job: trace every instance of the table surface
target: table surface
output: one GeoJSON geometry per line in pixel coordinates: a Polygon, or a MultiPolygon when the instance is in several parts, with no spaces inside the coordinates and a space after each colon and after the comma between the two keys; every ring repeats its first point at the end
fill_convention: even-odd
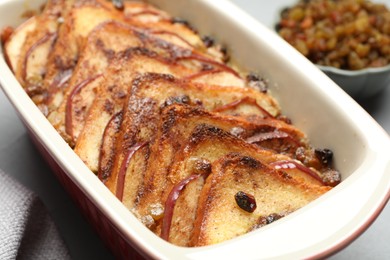
{"type": "MultiPolygon", "coordinates": [[[[33,145],[28,136],[24,127],[2,91],[0,91],[0,168],[37,193],[46,205],[69,249],[74,259],[112,259],[113,257],[105,247],[89,225],[82,216],[33,145]]],[[[330,258],[332,259],[390,259],[390,248],[387,243],[390,239],[390,205],[387,205],[379,216],[369,228],[358,238],[347,247],[330,258]]],[[[358,101],[361,106],[390,134],[390,87],[380,94],[368,100],[358,101]]],[[[253,16],[261,21],[258,11],[260,1],[240,0],[232,0],[253,16]]]]}

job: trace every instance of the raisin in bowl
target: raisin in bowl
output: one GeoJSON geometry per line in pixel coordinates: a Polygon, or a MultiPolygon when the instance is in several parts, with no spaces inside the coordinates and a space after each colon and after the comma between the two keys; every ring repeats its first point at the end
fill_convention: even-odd
{"type": "Polygon", "coordinates": [[[344,0],[340,1],[320,0],[313,1],[290,1],[279,12],[275,28],[279,35],[288,42],[302,54],[315,64],[328,76],[354,98],[367,98],[377,94],[389,85],[390,77],[390,47],[390,31],[388,25],[390,21],[389,1],[380,2],[376,1],[358,1],[344,0]]]}

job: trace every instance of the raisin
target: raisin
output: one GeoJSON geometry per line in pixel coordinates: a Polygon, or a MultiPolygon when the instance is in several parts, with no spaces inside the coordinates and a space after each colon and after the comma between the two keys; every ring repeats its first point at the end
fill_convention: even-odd
{"type": "Polygon", "coordinates": [[[115,8],[122,11],[123,9],[124,11],[124,5],[123,0],[112,0],[112,2],[115,8]]]}
{"type": "Polygon", "coordinates": [[[202,40],[206,47],[208,48],[212,47],[215,43],[213,38],[209,36],[205,36],[201,38],[203,39],[202,40]]]}
{"type": "Polygon", "coordinates": [[[178,23],[188,26],[190,25],[188,21],[182,18],[178,17],[173,17],[171,21],[173,22],[171,23],[178,23]]]}
{"type": "Polygon", "coordinates": [[[189,96],[185,95],[180,95],[182,96],[173,96],[169,97],[163,104],[162,107],[164,107],[169,106],[173,104],[190,104],[191,101],[189,96]]]}
{"type": "Polygon", "coordinates": [[[326,185],[334,187],[335,186],[341,182],[341,173],[336,170],[329,168],[328,168],[324,171],[323,172],[323,181],[326,185]]]}
{"type": "Polygon", "coordinates": [[[196,32],[195,28],[193,27],[192,26],[188,21],[179,17],[173,17],[171,20],[172,23],[175,23],[182,24],[187,27],[194,32],[196,32]]]}
{"type": "Polygon", "coordinates": [[[205,71],[209,71],[214,69],[214,66],[210,64],[206,63],[202,63],[202,69],[200,70],[205,71]]]}
{"type": "Polygon", "coordinates": [[[256,74],[252,72],[247,75],[247,80],[250,81],[259,81],[260,79],[260,77],[256,74]]]}
{"type": "Polygon", "coordinates": [[[333,156],[333,152],[331,150],[327,149],[315,149],[315,154],[316,156],[324,165],[329,166],[331,164],[333,156]]]}
{"type": "Polygon", "coordinates": [[[268,224],[272,223],[277,220],[281,218],[282,216],[278,214],[274,213],[269,215],[266,218],[266,224],[268,224]]]}
{"type": "Polygon", "coordinates": [[[235,194],[235,199],[238,206],[242,209],[250,213],[254,212],[257,206],[256,205],[255,197],[242,191],[240,191],[235,194]]]}
{"type": "Polygon", "coordinates": [[[249,73],[246,78],[249,85],[250,86],[259,90],[263,93],[267,93],[268,89],[267,83],[266,83],[264,79],[260,78],[259,76],[254,73],[249,73]]]}

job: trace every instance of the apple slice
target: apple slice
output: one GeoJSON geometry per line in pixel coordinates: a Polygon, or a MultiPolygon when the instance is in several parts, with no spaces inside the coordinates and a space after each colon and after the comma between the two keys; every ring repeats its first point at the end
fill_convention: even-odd
{"type": "Polygon", "coordinates": [[[15,72],[18,68],[18,63],[20,55],[20,52],[28,34],[34,30],[35,30],[37,23],[37,18],[34,16],[27,20],[22,24],[16,28],[5,43],[4,47],[5,51],[4,55],[7,62],[13,72],[15,72]]]}
{"type": "Polygon", "coordinates": [[[59,18],[61,16],[67,1],[63,0],[59,0],[55,1],[48,1],[44,7],[43,12],[31,19],[33,19],[35,26],[33,26],[23,38],[24,38],[23,44],[19,46],[18,54],[19,56],[16,61],[16,65],[12,64],[15,75],[17,79],[37,104],[43,100],[43,98],[38,98],[35,96],[44,96],[42,87],[43,83],[43,79],[46,74],[46,67],[48,60],[48,56],[57,37],[57,31],[61,23],[59,18]]]}
{"type": "MultiPolygon", "coordinates": [[[[112,166],[112,158],[114,157],[113,153],[121,123],[122,123],[122,116],[123,114],[121,110],[112,116],[109,120],[103,132],[102,136],[101,143],[97,142],[92,142],[97,145],[93,146],[89,145],[88,148],[93,147],[90,149],[82,156],[87,157],[91,154],[96,154],[95,150],[99,150],[99,154],[97,175],[100,180],[104,183],[108,176],[107,171],[108,173],[112,166]]],[[[107,121],[102,116],[98,118],[103,121],[107,121]]],[[[87,161],[97,161],[96,160],[87,159],[87,161]]],[[[105,115],[106,118],[109,115],[105,115]]]]}
{"type": "MultiPolygon", "coordinates": [[[[170,233],[173,217],[175,207],[179,197],[183,198],[187,194],[181,194],[185,192],[183,190],[188,191],[191,182],[194,182],[201,177],[206,177],[199,174],[193,174],[186,178],[181,181],[173,187],[166,200],[165,204],[160,237],[169,242],[170,233]]],[[[202,185],[204,180],[200,179],[201,183],[199,184],[202,185]]],[[[196,196],[195,193],[192,197],[196,196]]],[[[180,223],[183,220],[181,219],[180,223]]],[[[184,230],[185,232],[188,230],[184,230]]]]}
{"type": "MultiPolygon", "coordinates": [[[[73,118],[78,116],[81,111],[73,109],[73,104],[79,102],[76,97],[83,91],[88,93],[83,95],[82,94],[81,102],[85,103],[86,101],[82,100],[82,99],[86,97],[90,97],[90,101],[86,103],[92,103],[94,98],[93,94],[94,90],[100,83],[95,84],[91,87],[92,83],[97,79],[101,78],[102,74],[97,75],[93,76],[82,81],[74,87],[66,101],[65,118],[65,132],[69,135],[72,140],[74,140],[74,129],[78,126],[77,124],[73,125],[73,118]]],[[[78,133],[82,129],[76,129],[78,133]]],[[[78,128],[82,128],[82,126],[78,128]]]]}
{"type": "Polygon", "coordinates": [[[222,86],[234,86],[245,87],[245,81],[235,73],[230,72],[232,71],[227,71],[220,69],[207,69],[187,77],[185,78],[194,82],[197,82],[205,84],[214,84],[222,86]]]}
{"type": "Polygon", "coordinates": [[[335,186],[340,183],[341,179],[339,172],[334,170],[326,169],[320,169],[323,171],[319,173],[316,169],[310,168],[304,165],[300,162],[293,160],[280,160],[282,161],[277,161],[270,164],[270,166],[278,170],[286,171],[293,176],[299,176],[303,178],[309,182],[315,184],[333,186],[335,186]]]}
{"type": "MultiPolygon", "coordinates": [[[[53,43],[57,37],[57,33],[49,33],[49,32],[45,34],[29,47],[22,61],[21,66],[21,81],[27,83],[25,84],[31,83],[33,84],[36,79],[41,78],[45,72],[45,68],[48,60],[48,56],[52,48],[53,43]]],[[[24,86],[28,88],[28,85],[24,86]]]]}
{"type": "Polygon", "coordinates": [[[257,107],[265,117],[274,118],[274,116],[260,105],[259,106],[258,102],[252,97],[247,96],[242,98],[224,105],[214,108],[213,112],[221,112],[228,111],[234,109],[235,109],[243,104],[249,104],[249,105],[257,107]]]}
{"type": "Polygon", "coordinates": [[[136,144],[130,148],[125,156],[124,160],[123,160],[118,174],[118,178],[116,190],[116,197],[121,201],[123,201],[124,190],[126,177],[126,173],[130,163],[133,157],[137,151],[148,145],[148,141],[140,144],[136,144]]]}
{"type": "MultiPolygon", "coordinates": [[[[81,132],[74,132],[74,136],[76,143],[75,151],[83,160],[92,171],[96,172],[101,171],[101,167],[106,168],[111,168],[104,163],[102,163],[98,170],[99,154],[99,150],[95,149],[102,141],[103,131],[109,120],[114,114],[122,110],[126,95],[129,87],[138,74],[152,71],[155,72],[168,73],[179,77],[194,73],[194,72],[159,56],[155,52],[142,48],[130,48],[125,51],[120,52],[112,59],[110,65],[107,67],[104,82],[96,91],[96,97],[90,107],[84,121],[80,120],[75,121],[71,124],[83,126],[81,132]]],[[[106,152],[104,158],[100,159],[109,162],[110,153],[106,152]]],[[[127,37],[130,37],[130,33],[127,33],[127,37]]],[[[82,106],[78,105],[73,108],[82,106]]]]}

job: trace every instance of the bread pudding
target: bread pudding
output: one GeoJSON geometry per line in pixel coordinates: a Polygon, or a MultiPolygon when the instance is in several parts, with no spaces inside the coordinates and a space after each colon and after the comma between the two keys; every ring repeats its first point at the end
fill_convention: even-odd
{"type": "Polygon", "coordinates": [[[285,216],[306,205],[334,187],[341,181],[340,173],[332,167],[333,151],[312,147],[306,136],[285,116],[267,88],[267,81],[256,74],[239,69],[230,62],[227,48],[217,43],[209,36],[202,36],[185,20],[171,16],[165,12],[144,2],[93,0],[52,0],[47,2],[41,13],[30,18],[17,28],[3,28],[2,41],[8,63],[21,85],[52,124],[90,169],[125,206],[143,223],[158,236],[174,244],[187,247],[215,244],[257,229],[285,216]]]}

